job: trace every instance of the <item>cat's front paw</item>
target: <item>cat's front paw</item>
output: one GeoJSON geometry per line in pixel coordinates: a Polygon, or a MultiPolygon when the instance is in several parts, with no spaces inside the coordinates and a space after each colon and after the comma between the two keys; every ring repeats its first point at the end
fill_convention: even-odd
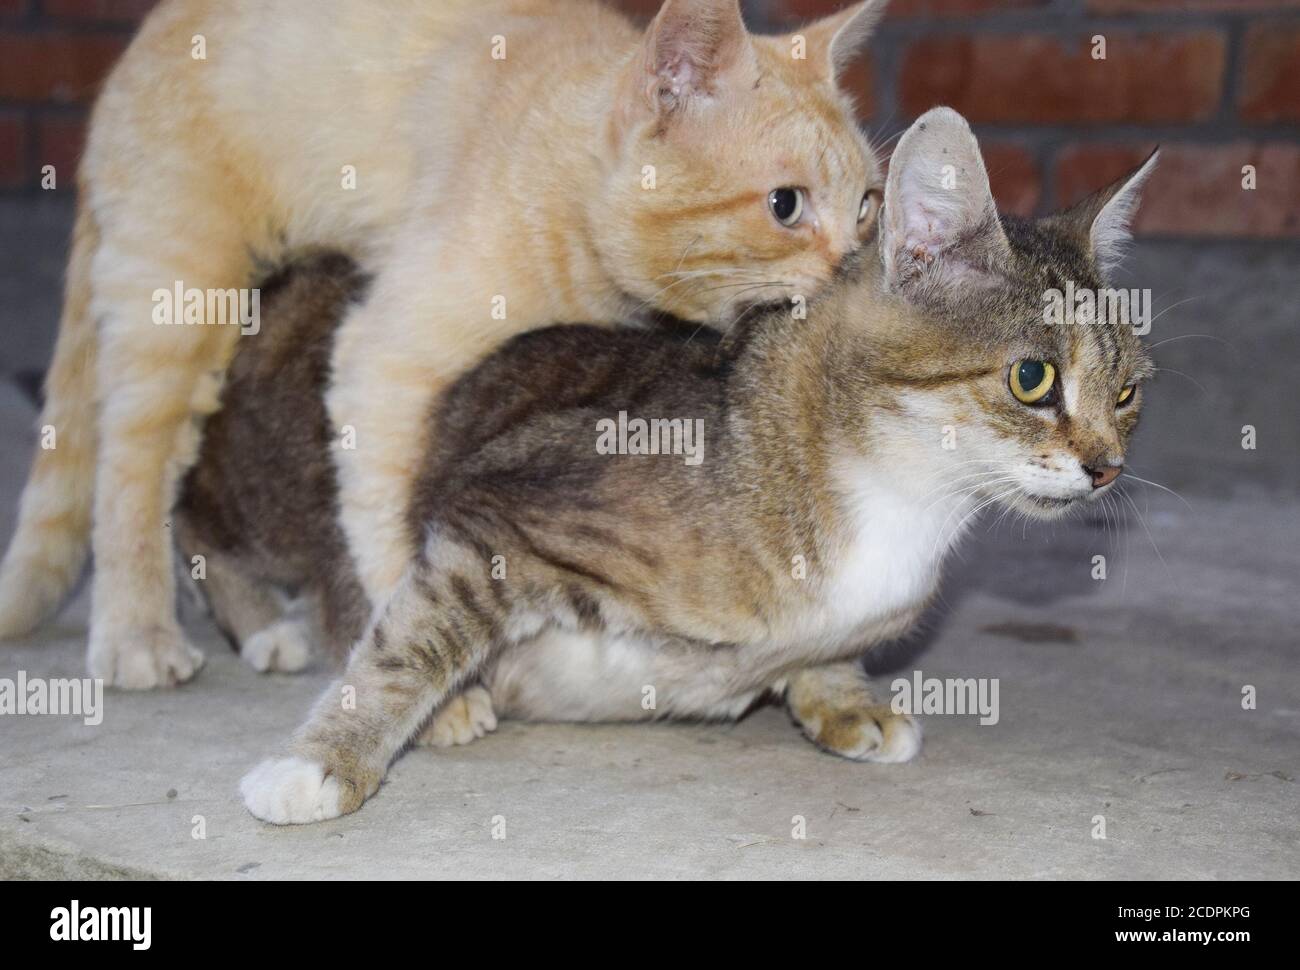
{"type": "Polygon", "coordinates": [[[868,706],[843,710],[826,710],[813,713],[801,722],[804,733],[814,744],[834,754],[854,760],[878,763],[903,763],[911,760],[919,753],[922,743],[922,731],[919,723],[911,715],[895,713],[888,704],[873,704],[868,706]]]}
{"type": "Polygon", "coordinates": [[[204,664],[204,655],[190,644],[179,630],[168,625],[143,629],[105,629],[92,625],[88,654],[88,667],[91,675],[116,688],[134,690],[147,690],[178,685],[191,679],[204,664]]]}
{"type": "Polygon", "coordinates": [[[241,780],[240,791],[246,808],[257,818],[276,825],[303,824],[334,818],[343,814],[341,788],[337,777],[327,774],[324,765],[299,757],[264,760],[241,780]]]}

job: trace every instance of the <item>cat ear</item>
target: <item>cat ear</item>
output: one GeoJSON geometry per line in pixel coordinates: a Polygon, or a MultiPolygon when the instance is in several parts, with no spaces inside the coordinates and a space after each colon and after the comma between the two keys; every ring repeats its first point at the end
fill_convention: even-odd
{"type": "Polygon", "coordinates": [[[887,0],[864,0],[802,28],[791,38],[804,37],[806,61],[824,71],[833,83],[857,55],[883,15],[887,0]]]}
{"type": "Polygon", "coordinates": [[[1142,188],[1154,169],[1159,153],[1157,148],[1141,166],[1063,212],[1046,220],[1049,224],[1065,230],[1091,253],[1104,279],[1120,263],[1131,237],[1131,225],[1139,203],[1142,188]]]}
{"type": "Polygon", "coordinates": [[[693,97],[710,95],[731,77],[754,65],[754,54],[750,38],[742,19],[738,0],[666,0],[647,30],[644,46],[645,91],[654,111],[671,110],[693,97]]]}
{"type": "Polygon", "coordinates": [[[880,222],[880,249],[888,288],[897,290],[921,280],[946,284],[988,283],[993,280],[997,263],[1010,257],[1010,246],[999,220],[978,144],[965,119],[952,109],[940,107],[923,114],[902,137],[890,161],[880,222]]]}

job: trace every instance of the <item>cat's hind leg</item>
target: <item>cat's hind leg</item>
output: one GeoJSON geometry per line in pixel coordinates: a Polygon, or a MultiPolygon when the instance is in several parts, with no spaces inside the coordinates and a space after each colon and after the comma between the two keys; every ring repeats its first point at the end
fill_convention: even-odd
{"type": "Polygon", "coordinates": [[[353,650],[345,673],[323,695],[284,756],[263,762],[244,778],[240,787],[245,805],[255,817],[277,824],[309,823],[350,813],[377,791],[390,763],[435,709],[474,674],[503,636],[509,615],[500,590],[492,591],[488,565],[471,550],[435,539],[437,552],[413,563],[373,624],[353,650]]]}
{"type": "Polygon", "coordinates": [[[192,579],[210,609],[213,620],[235,646],[244,662],[260,672],[295,672],[303,669],[311,659],[312,622],[307,615],[287,609],[284,596],[268,582],[252,574],[238,558],[201,542],[179,516],[175,522],[179,549],[192,579]]]}
{"type": "Polygon", "coordinates": [[[243,329],[241,315],[255,306],[247,290],[252,266],[243,228],[221,203],[220,177],[203,180],[201,173],[155,185],[147,173],[136,173],[140,186],[130,213],[104,226],[92,273],[99,338],[96,376],[100,400],[92,537],[94,564],[88,665],[92,675],[120,688],[146,689],[183,682],[197,672],[204,658],[186,640],[176,616],[172,539],[167,526],[181,476],[197,456],[202,419],[218,410],[221,379],[243,329]],[[150,192],[157,200],[137,196],[150,192]]]}
{"type": "Polygon", "coordinates": [[[909,715],[894,712],[890,704],[878,701],[870,689],[869,679],[858,663],[848,662],[801,670],[790,678],[786,698],[790,713],[808,738],[820,748],[848,759],[881,763],[899,763],[911,760],[920,751],[922,735],[919,723],[909,715]]]}
{"type": "Polygon", "coordinates": [[[480,685],[474,685],[449,700],[437,711],[416,742],[417,746],[446,747],[466,744],[495,730],[498,724],[491,697],[487,689],[480,685]]]}

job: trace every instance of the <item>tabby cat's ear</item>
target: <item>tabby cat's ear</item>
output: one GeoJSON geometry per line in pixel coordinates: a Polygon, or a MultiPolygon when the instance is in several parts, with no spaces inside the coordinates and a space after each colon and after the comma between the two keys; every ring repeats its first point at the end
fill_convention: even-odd
{"type": "Polygon", "coordinates": [[[802,28],[791,37],[792,42],[799,37],[804,37],[806,61],[820,71],[824,71],[833,83],[858,54],[883,15],[887,0],[863,0],[802,28]]]}
{"type": "Polygon", "coordinates": [[[1154,169],[1159,153],[1158,148],[1138,168],[1061,213],[1044,220],[1048,225],[1063,230],[1091,254],[1104,278],[1121,262],[1125,250],[1131,239],[1131,224],[1139,203],[1142,188],[1154,169]]]}
{"type": "Polygon", "coordinates": [[[644,92],[652,110],[658,112],[671,111],[695,97],[710,95],[730,81],[756,74],[756,59],[751,40],[743,21],[738,0],[667,0],[647,29],[644,44],[644,92]]]}
{"type": "Polygon", "coordinates": [[[964,118],[950,108],[934,108],[919,118],[902,137],[890,161],[880,222],[880,248],[887,286],[892,290],[907,290],[921,284],[962,285],[989,283],[997,279],[997,267],[1010,256],[1010,246],[1000,223],[977,141],[964,118]]]}

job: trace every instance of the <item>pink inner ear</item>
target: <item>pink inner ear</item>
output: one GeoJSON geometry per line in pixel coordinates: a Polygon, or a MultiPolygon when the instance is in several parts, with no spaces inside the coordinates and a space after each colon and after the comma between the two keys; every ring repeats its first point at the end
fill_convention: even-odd
{"type": "Polygon", "coordinates": [[[669,87],[674,96],[711,93],[724,74],[733,70],[744,57],[748,35],[734,0],[695,0],[666,4],[652,30],[647,69],[659,82],[659,90],[669,87]]]}
{"type": "Polygon", "coordinates": [[[929,262],[937,252],[943,248],[945,239],[944,211],[938,207],[928,206],[921,199],[903,205],[905,222],[904,243],[916,258],[929,262]]]}
{"type": "Polygon", "coordinates": [[[665,59],[658,68],[657,73],[658,77],[669,85],[673,94],[678,95],[685,91],[695,89],[698,83],[699,73],[698,69],[684,53],[678,51],[673,57],[665,59]]]}

